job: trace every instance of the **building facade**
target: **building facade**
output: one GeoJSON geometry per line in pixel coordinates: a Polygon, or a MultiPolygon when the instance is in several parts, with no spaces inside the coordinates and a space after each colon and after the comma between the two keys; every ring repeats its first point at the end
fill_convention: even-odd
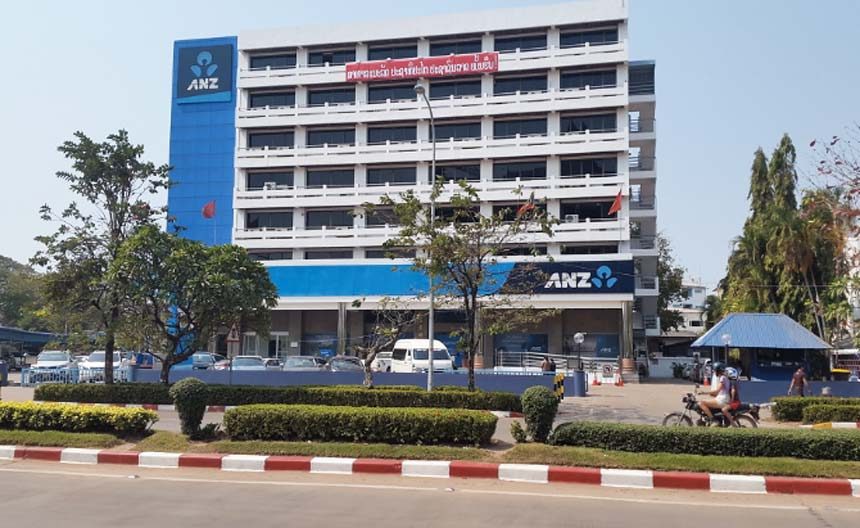
{"type": "MultiPolygon", "coordinates": [[[[265,263],[280,293],[269,340],[244,335],[244,352],[265,355],[323,354],[344,352],[369,334],[370,313],[382,298],[395,296],[415,310],[427,310],[425,277],[411,269],[409,252],[393,260],[381,246],[398,228],[386,210],[365,214],[363,205],[410,189],[429,201],[432,142],[427,109],[414,85],[425,88],[435,116],[437,176],[449,191],[464,178],[479,192],[482,215],[521,203],[516,188],[546,204],[547,212],[560,220],[552,237],[536,233],[524,245],[542,254],[536,258],[517,245],[498,263],[500,273],[508,273],[521,262],[537,261],[549,278],[529,301],[530,306],[558,309],[558,314],[521,333],[484,338],[482,364],[502,364],[517,352],[572,354],[574,333],[586,333],[581,353],[610,357],[645,349],[647,337],[660,335],[657,315],[655,115],[654,63],[630,61],[626,0],[603,0],[378,22],[249,32],[237,36],[175,42],[170,154],[173,184],[168,201],[173,227],[188,237],[210,243],[236,243],[265,263]],[[621,211],[609,212],[620,194],[621,211]]],[[[462,322],[457,311],[440,311],[437,316],[437,338],[446,341],[462,322]]],[[[419,324],[414,337],[427,336],[419,324]]]]}

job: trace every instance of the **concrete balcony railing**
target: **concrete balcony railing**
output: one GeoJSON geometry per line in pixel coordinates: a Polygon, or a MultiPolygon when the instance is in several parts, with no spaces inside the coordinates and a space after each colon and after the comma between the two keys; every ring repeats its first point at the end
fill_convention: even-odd
{"type": "Polygon", "coordinates": [[[640,237],[631,237],[630,246],[632,250],[656,250],[656,237],[652,236],[642,236],[640,237]]]}
{"type": "Polygon", "coordinates": [[[656,160],[654,157],[636,156],[630,156],[628,159],[628,167],[631,172],[652,171],[656,170],[656,160]]]}
{"type": "MultiPolygon", "coordinates": [[[[436,143],[437,161],[454,161],[497,157],[569,155],[590,153],[598,150],[621,151],[627,148],[627,130],[595,133],[588,131],[580,133],[517,136],[504,138],[486,137],[471,139],[442,141],[436,143]]],[[[339,164],[349,165],[377,163],[404,163],[431,160],[432,142],[419,140],[407,142],[387,142],[383,144],[305,146],[301,147],[251,148],[243,147],[238,149],[236,163],[239,168],[304,166],[321,166],[339,164]]]]}
{"type": "Polygon", "coordinates": [[[632,210],[654,210],[656,206],[656,196],[652,195],[644,195],[637,198],[639,199],[631,199],[629,203],[632,210]]]}
{"type": "Polygon", "coordinates": [[[629,129],[631,134],[642,133],[654,133],[656,130],[656,119],[629,118],[629,129]]]}
{"type": "MultiPolygon", "coordinates": [[[[439,119],[476,116],[489,116],[511,113],[511,107],[522,113],[543,113],[579,109],[601,108],[626,105],[627,89],[626,85],[609,87],[556,90],[502,94],[485,93],[481,95],[431,99],[435,117],[439,119]]],[[[307,125],[324,122],[328,124],[335,123],[374,122],[396,120],[417,120],[426,118],[426,110],[422,100],[411,99],[380,102],[329,104],[318,106],[298,106],[243,108],[237,111],[237,125],[242,128],[307,125]]]]}

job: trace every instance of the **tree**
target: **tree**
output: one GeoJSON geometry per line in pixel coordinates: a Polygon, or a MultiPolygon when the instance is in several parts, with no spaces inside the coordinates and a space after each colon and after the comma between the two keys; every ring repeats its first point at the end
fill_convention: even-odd
{"type": "Polygon", "coordinates": [[[704,306],[705,322],[704,320],[706,330],[711,328],[721,319],[723,315],[721,298],[717,295],[707,295],[704,306]]]}
{"type": "MultiPolygon", "coordinates": [[[[380,300],[378,308],[373,312],[373,325],[370,333],[362,343],[353,346],[354,353],[364,360],[364,386],[373,387],[373,372],[371,368],[372,363],[380,352],[393,349],[394,344],[406,330],[414,326],[417,321],[417,313],[407,309],[403,304],[392,298],[384,298],[380,300]]],[[[353,306],[357,308],[363,303],[360,299],[353,302],[353,306]]]]}
{"type": "Polygon", "coordinates": [[[42,277],[29,266],[17,262],[9,258],[0,256],[0,325],[15,327],[27,330],[35,330],[44,331],[49,330],[47,318],[42,310],[45,303],[42,288],[42,277]]]}
{"type": "MultiPolygon", "coordinates": [[[[465,181],[460,181],[452,188],[446,189],[445,204],[437,210],[436,218],[431,221],[429,209],[412,190],[402,193],[395,199],[388,196],[382,197],[381,204],[392,208],[400,226],[399,234],[385,243],[388,249],[416,248],[413,268],[434,276],[434,292],[440,304],[462,311],[465,317],[465,326],[451,335],[458,338],[458,349],[462,352],[468,371],[469,390],[475,389],[474,362],[480,346],[482,334],[497,335],[538,321],[550,315],[552,311],[534,309],[526,304],[535,286],[546,281],[537,266],[526,265],[515,267],[511,270],[500,267],[498,259],[512,245],[525,243],[530,233],[541,233],[550,238],[555,220],[549,218],[543,206],[535,203],[533,195],[519,207],[505,208],[488,216],[479,213],[480,202],[477,191],[465,181]]],[[[441,183],[433,187],[434,198],[440,198],[443,188],[441,183]]],[[[373,204],[365,204],[372,211],[373,204]]],[[[521,191],[513,196],[520,197],[521,191]]]]}
{"type": "Polygon", "coordinates": [[[151,352],[162,361],[161,382],[168,383],[170,368],[206,346],[211,338],[221,329],[230,327],[241,319],[246,326],[264,335],[268,333],[270,321],[269,309],[277,303],[276,290],[262,264],[252,260],[244,249],[233,245],[210,246],[161,231],[156,226],[145,226],[124,243],[110,269],[110,280],[122,285],[121,296],[129,300],[122,314],[123,330],[137,342],[148,344],[151,352]]]}
{"type": "Polygon", "coordinates": [[[657,265],[657,275],[659,287],[658,302],[658,312],[660,320],[661,332],[665,333],[678,328],[683,322],[683,317],[679,311],[671,308],[672,304],[687,298],[687,294],[683,286],[683,280],[685,272],[683,267],[676,265],[669,240],[663,234],[658,234],[657,239],[658,256],[657,265]]]}
{"type": "Polygon", "coordinates": [[[72,164],[72,172],[58,171],[57,176],[68,183],[70,190],[84,199],[83,208],[74,202],[57,214],[46,204],[41,209],[42,219],[59,222],[60,226],[54,234],[36,238],[45,246],[34,258],[33,262],[48,269],[45,292],[48,300],[63,310],[85,312],[91,310],[98,314],[99,331],[104,332],[105,364],[105,383],[113,383],[112,355],[115,349],[117,328],[122,318],[124,302],[120,286],[109,276],[109,270],[117,256],[123,243],[141,227],[154,224],[165,214],[165,208],[152,208],[145,198],[167,187],[169,166],[143,161],[144,147],[131,144],[126,130],[120,130],[99,144],[81,132],[75,132],[75,140],[65,142],[58,149],[72,164]]]}

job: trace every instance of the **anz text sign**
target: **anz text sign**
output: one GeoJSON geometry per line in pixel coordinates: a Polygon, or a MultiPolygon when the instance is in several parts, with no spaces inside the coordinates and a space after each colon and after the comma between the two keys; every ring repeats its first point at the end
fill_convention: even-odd
{"type": "Polygon", "coordinates": [[[232,91],[234,79],[233,66],[234,51],[232,45],[226,44],[197,47],[182,47],[177,50],[175,80],[175,97],[178,103],[213,102],[228,102],[232,100],[232,91]]]}
{"type": "Polygon", "coordinates": [[[549,262],[535,264],[541,271],[539,282],[532,288],[533,293],[546,294],[629,294],[634,292],[634,270],[632,261],[598,261],[594,262],[549,262]]]}

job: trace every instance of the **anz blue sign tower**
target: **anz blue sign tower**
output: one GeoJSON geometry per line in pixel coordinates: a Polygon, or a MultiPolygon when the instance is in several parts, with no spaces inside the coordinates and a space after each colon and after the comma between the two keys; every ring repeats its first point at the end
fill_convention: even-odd
{"type": "MultiPolygon", "coordinates": [[[[537,232],[514,244],[492,269],[495,284],[519,293],[534,262],[541,278],[527,283],[530,307],[555,309],[552,317],[515,333],[484,337],[480,362],[486,367],[522,364],[547,354],[615,357],[644,347],[647,336],[658,335],[654,191],[653,64],[629,63],[626,2],[618,0],[557,5],[407,20],[245,32],[236,37],[183,40],[174,44],[170,152],[173,184],[169,191],[170,229],[208,244],[236,243],[265,264],[280,293],[269,336],[242,335],[243,353],[273,356],[347,354],[373,331],[373,312],[385,298],[395,297],[407,309],[426,311],[427,278],[412,268],[410,253],[390,260],[382,244],[398,231],[384,209],[369,215],[364,205],[409,190],[429,200],[431,163],[446,183],[438,207],[445,208],[445,194],[465,178],[476,190],[482,215],[522,204],[516,189],[533,196],[559,221],[552,238],[537,232]],[[434,67],[454,53],[451,64],[469,64],[479,59],[494,67],[476,72],[434,67]],[[434,110],[437,143],[433,150],[427,108],[413,88],[423,86],[434,110]],[[529,61],[522,59],[521,47],[528,47],[529,61]],[[583,344],[573,341],[578,333],[586,335],[583,344]]],[[[436,336],[455,352],[455,335],[465,322],[455,307],[437,307],[436,336]]],[[[423,320],[404,338],[428,335],[423,320]]]]}

